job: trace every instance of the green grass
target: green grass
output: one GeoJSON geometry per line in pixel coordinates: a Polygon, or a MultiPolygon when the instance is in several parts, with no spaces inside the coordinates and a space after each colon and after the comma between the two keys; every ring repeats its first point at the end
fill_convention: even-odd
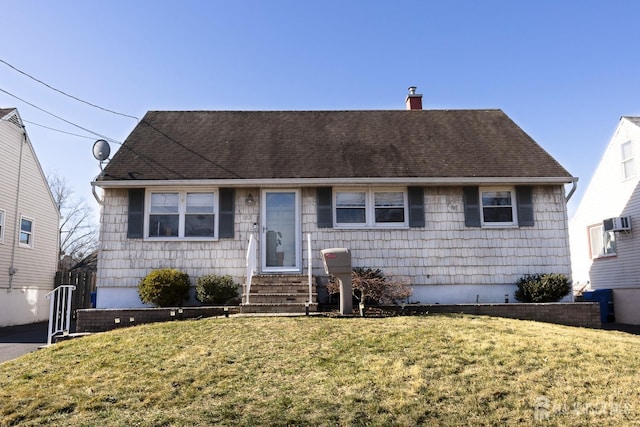
{"type": "Polygon", "coordinates": [[[490,317],[453,315],[447,316],[342,319],[318,317],[209,319],[138,326],[65,342],[0,365],[0,425],[154,426],[263,425],[382,425],[599,425],[637,425],[640,414],[640,337],[620,333],[490,317]]]}

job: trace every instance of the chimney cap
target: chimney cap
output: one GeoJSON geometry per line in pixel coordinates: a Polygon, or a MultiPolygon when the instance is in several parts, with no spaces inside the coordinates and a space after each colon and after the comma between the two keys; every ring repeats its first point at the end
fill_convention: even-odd
{"type": "Polygon", "coordinates": [[[407,89],[409,90],[409,94],[411,95],[415,95],[415,94],[417,87],[415,86],[411,86],[407,89]]]}

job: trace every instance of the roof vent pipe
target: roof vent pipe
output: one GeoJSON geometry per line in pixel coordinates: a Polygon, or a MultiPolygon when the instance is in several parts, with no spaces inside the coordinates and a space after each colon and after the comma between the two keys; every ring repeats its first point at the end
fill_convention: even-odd
{"type": "Polygon", "coordinates": [[[407,96],[405,101],[407,110],[422,110],[422,94],[416,94],[417,86],[412,86],[408,88],[409,92],[407,96]]]}

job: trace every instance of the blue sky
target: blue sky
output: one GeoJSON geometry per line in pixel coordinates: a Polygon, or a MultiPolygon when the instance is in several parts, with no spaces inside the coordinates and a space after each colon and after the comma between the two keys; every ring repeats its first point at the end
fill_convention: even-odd
{"type": "MultiPolygon", "coordinates": [[[[502,109],[571,173],[580,178],[578,191],[568,206],[572,214],[621,116],[640,115],[640,57],[635,50],[640,2],[632,0],[529,1],[497,0],[471,1],[281,1],[67,1],[55,2],[23,0],[3,3],[0,20],[3,42],[0,48],[0,59],[60,90],[103,107],[137,117],[149,110],[322,110],[403,109],[408,86],[417,85],[426,109],[502,109]]],[[[65,176],[78,195],[95,205],[89,183],[100,170],[90,151],[97,137],[0,92],[0,107],[17,107],[27,126],[27,130],[45,171],[65,176]],[[36,124],[86,136],[82,138],[45,129],[36,124]]],[[[132,119],[111,114],[64,97],[0,63],[0,88],[84,128],[122,142],[137,123],[132,119]]]]}

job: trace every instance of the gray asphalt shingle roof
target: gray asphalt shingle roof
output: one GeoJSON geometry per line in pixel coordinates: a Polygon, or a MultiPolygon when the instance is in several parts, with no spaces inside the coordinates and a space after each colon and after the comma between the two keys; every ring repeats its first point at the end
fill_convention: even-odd
{"type": "Polygon", "coordinates": [[[572,178],[568,172],[505,114],[500,110],[461,110],[375,111],[152,111],[147,113],[106,167],[103,176],[97,181],[201,179],[388,178],[438,177],[443,178],[468,177],[545,177],[572,178]]]}

